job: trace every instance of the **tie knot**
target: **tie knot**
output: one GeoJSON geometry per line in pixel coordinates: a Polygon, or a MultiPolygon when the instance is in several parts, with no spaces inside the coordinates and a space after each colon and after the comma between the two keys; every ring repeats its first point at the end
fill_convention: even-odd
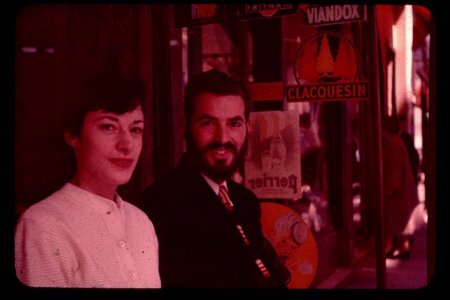
{"type": "Polygon", "coordinates": [[[219,186],[219,192],[223,191],[222,192],[228,193],[227,188],[226,186],[222,184],[222,185],[219,186]]]}
{"type": "Polygon", "coordinates": [[[233,207],[234,205],[229,197],[227,189],[228,188],[224,185],[220,185],[219,188],[219,196],[223,204],[227,210],[231,212],[233,209],[233,207]]]}

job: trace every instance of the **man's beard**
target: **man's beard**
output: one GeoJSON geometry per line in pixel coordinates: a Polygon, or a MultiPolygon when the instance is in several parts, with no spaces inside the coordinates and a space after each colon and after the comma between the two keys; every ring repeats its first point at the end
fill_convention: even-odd
{"type": "Polygon", "coordinates": [[[189,152],[191,152],[193,160],[197,168],[203,173],[210,178],[215,181],[222,181],[227,179],[243,164],[247,147],[247,138],[245,141],[241,149],[239,151],[236,146],[229,142],[223,144],[217,141],[212,142],[200,149],[195,143],[192,139],[187,139],[189,152]],[[205,159],[205,154],[207,151],[216,150],[223,147],[227,150],[233,152],[233,158],[228,166],[225,160],[216,160],[213,166],[205,159]]]}

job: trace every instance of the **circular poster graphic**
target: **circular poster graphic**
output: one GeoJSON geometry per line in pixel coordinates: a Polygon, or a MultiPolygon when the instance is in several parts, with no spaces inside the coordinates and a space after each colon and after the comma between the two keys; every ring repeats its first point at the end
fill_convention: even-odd
{"type": "Polygon", "coordinates": [[[297,212],[290,208],[280,204],[268,202],[261,202],[262,214],[261,221],[264,235],[270,241],[284,265],[289,271],[291,275],[287,284],[289,289],[308,288],[313,280],[317,270],[318,260],[318,256],[317,245],[313,235],[308,226],[297,212]]]}

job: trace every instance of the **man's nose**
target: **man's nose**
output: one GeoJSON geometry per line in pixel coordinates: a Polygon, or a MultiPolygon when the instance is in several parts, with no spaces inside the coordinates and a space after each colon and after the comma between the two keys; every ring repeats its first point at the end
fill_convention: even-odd
{"type": "Polygon", "coordinates": [[[218,140],[221,144],[225,144],[225,143],[230,141],[230,138],[229,131],[226,125],[224,124],[219,124],[219,125],[216,132],[216,136],[218,140]]]}

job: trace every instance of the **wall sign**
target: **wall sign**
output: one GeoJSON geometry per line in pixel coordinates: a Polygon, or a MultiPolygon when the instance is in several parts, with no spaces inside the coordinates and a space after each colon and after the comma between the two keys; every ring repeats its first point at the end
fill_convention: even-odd
{"type": "Polygon", "coordinates": [[[356,48],[350,40],[342,35],[331,31],[326,31],[313,36],[304,42],[299,48],[294,59],[293,70],[295,79],[299,85],[287,85],[285,88],[285,94],[287,102],[315,101],[364,100],[368,98],[368,82],[359,79],[360,61],[356,48]]]}
{"type": "Polygon", "coordinates": [[[368,96],[368,82],[353,82],[351,83],[320,84],[312,85],[287,85],[285,89],[287,102],[311,101],[320,100],[365,100],[368,96]]]}
{"type": "Polygon", "coordinates": [[[366,20],[366,9],[365,5],[309,5],[304,8],[305,14],[305,24],[310,25],[314,25],[318,26],[350,22],[362,21],[366,20]]]}
{"type": "Polygon", "coordinates": [[[298,5],[290,4],[263,4],[256,3],[252,4],[248,4],[240,5],[239,12],[239,19],[246,20],[258,18],[263,18],[278,17],[284,15],[298,13],[298,5]]]}
{"type": "Polygon", "coordinates": [[[214,4],[175,4],[174,7],[174,24],[176,28],[184,27],[192,25],[197,25],[215,23],[222,22],[225,18],[224,5],[214,4]]]}

